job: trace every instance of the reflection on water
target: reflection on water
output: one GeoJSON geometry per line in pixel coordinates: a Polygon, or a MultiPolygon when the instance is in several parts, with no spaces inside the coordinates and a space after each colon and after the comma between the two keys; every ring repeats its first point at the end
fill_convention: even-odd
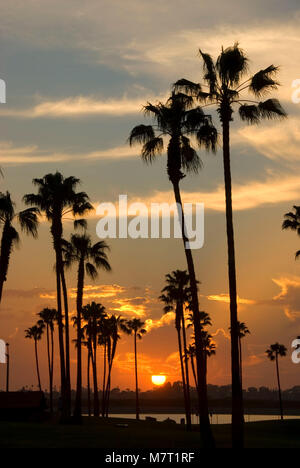
{"type": "MultiPolygon", "coordinates": [[[[170,413],[166,414],[146,413],[140,415],[140,419],[145,420],[146,416],[156,418],[157,421],[163,421],[170,418],[180,425],[181,419],[185,419],[185,414],[172,414],[170,413]]],[[[281,416],[277,415],[264,415],[248,414],[244,414],[245,422],[265,421],[270,420],[279,420],[281,416]]],[[[210,418],[212,424],[231,424],[231,414],[212,414],[210,418]]],[[[135,419],[135,414],[110,414],[110,417],[122,418],[135,419]]],[[[192,424],[196,424],[199,422],[197,416],[193,414],[192,417],[192,424]]],[[[296,416],[284,416],[285,419],[300,419],[300,415],[296,416]]]]}

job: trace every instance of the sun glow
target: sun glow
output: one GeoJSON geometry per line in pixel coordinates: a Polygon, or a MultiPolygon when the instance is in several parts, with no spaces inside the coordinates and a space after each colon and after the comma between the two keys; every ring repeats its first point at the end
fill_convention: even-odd
{"type": "Polygon", "coordinates": [[[151,379],[153,384],[159,386],[163,385],[166,381],[166,376],[164,375],[152,375],[151,379]]]}

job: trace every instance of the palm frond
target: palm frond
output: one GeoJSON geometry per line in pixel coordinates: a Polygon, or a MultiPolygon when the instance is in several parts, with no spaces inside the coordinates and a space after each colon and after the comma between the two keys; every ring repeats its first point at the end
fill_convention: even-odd
{"type": "Polygon", "coordinates": [[[195,97],[197,97],[202,90],[201,85],[197,83],[195,83],[186,79],[180,79],[174,83],[173,88],[176,93],[182,91],[186,94],[191,95],[195,97]]]}
{"type": "Polygon", "coordinates": [[[155,136],[154,130],[152,126],[150,125],[145,125],[141,124],[133,128],[130,134],[128,141],[129,141],[129,145],[131,146],[135,144],[144,144],[148,142],[154,138],[155,136]]]}
{"type": "Polygon", "coordinates": [[[272,76],[278,72],[278,67],[274,66],[275,65],[270,65],[270,66],[257,72],[252,78],[249,86],[249,90],[253,92],[256,96],[260,96],[264,93],[272,89],[277,89],[279,83],[275,81],[272,76]]]}
{"type": "Polygon", "coordinates": [[[87,262],[85,266],[86,266],[86,270],[87,274],[91,279],[95,279],[98,275],[98,272],[95,266],[91,263],[87,262]]]}
{"type": "Polygon", "coordinates": [[[243,51],[239,46],[237,42],[233,46],[222,50],[217,60],[217,69],[222,82],[231,85],[237,85],[242,77],[246,72],[248,68],[248,60],[243,51]]]}
{"type": "Polygon", "coordinates": [[[162,153],[164,145],[163,142],[163,138],[161,137],[154,137],[143,145],[141,153],[141,156],[144,161],[148,163],[151,163],[156,156],[162,153]]]}
{"type": "Polygon", "coordinates": [[[272,119],[282,119],[288,116],[278,100],[276,99],[269,99],[267,100],[258,104],[261,118],[272,119]]]}
{"type": "Polygon", "coordinates": [[[189,138],[182,136],[181,139],[180,151],[181,153],[181,160],[182,168],[188,172],[193,172],[197,173],[202,167],[203,165],[201,160],[195,149],[191,146],[189,138]]]}
{"type": "Polygon", "coordinates": [[[74,220],[74,228],[75,230],[80,227],[84,229],[87,229],[87,220],[83,218],[82,219],[78,219],[74,220]]]}
{"type": "Polygon", "coordinates": [[[31,234],[33,237],[37,237],[38,231],[37,231],[39,223],[38,219],[38,215],[41,213],[37,207],[32,207],[19,212],[17,216],[22,230],[26,232],[27,234],[31,234]]]}
{"type": "Polygon", "coordinates": [[[244,104],[239,106],[239,113],[240,117],[242,120],[247,122],[250,124],[254,124],[259,122],[260,120],[260,112],[259,107],[255,105],[250,105],[244,104]]]}
{"type": "Polygon", "coordinates": [[[208,83],[210,91],[210,94],[213,95],[216,93],[217,84],[217,80],[216,69],[212,58],[209,54],[202,52],[199,48],[199,52],[203,60],[203,62],[204,80],[208,83]]]}

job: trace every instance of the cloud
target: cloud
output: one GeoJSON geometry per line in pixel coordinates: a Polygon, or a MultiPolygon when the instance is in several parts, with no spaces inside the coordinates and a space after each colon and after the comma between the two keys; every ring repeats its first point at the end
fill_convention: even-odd
{"type": "Polygon", "coordinates": [[[145,320],[145,326],[144,328],[149,332],[155,329],[167,326],[174,323],[175,315],[173,312],[171,312],[161,316],[159,319],[153,319],[149,318],[145,320]]]}
{"type": "MultiPolygon", "coordinates": [[[[83,299],[87,300],[94,299],[112,298],[126,291],[126,288],[117,284],[110,285],[85,285],[83,292],[83,299]]],[[[77,297],[77,288],[69,288],[69,297],[73,299],[77,297]]]]}
{"type": "MultiPolygon", "coordinates": [[[[206,296],[208,300],[216,301],[221,302],[230,303],[230,298],[228,294],[223,293],[221,294],[210,295],[206,296]]],[[[237,300],[238,304],[240,304],[251,305],[257,303],[255,302],[257,301],[248,299],[240,298],[238,295],[237,300]]]]}
{"type": "Polygon", "coordinates": [[[254,126],[247,126],[237,131],[234,141],[235,143],[239,142],[242,144],[248,143],[252,146],[259,152],[270,159],[275,160],[282,160],[289,161],[293,163],[300,161],[300,134],[299,119],[291,117],[283,122],[264,125],[260,127],[254,126]]]}
{"type": "MultiPolygon", "coordinates": [[[[300,176],[292,176],[270,177],[262,181],[250,181],[242,185],[235,183],[233,185],[233,207],[235,211],[252,209],[261,206],[272,204],[276,204],[288,201],[292,201],[299,198],[300,176]]],[[[182,191],[182,199],[183,203],[198,203],[203,202],[206,209],[217,211],[225,211],[225,198],[223,185],[219,185],[215,190],[207,192],[190,192],[182,191]]],[[[136,197],[134,201],[139,201],[144,203],[150,207],[151,203],[174,203],[172,191],[154,191],[151,196],[144,197],[136,197]]]]}
{"type": "Polygon", "coordinates": [[[90,96],[80,96],[68,97],[58,100],[48,100],[44,98],[40,98],[41,102],[31,108],[21,109],[15,109],[8,106],[1,107],[0,112],[0,116],[16,118],[40,119],[41,118],[76,118],[96,115],[113,116],[121,116],[140,113],[143,106],[148,101],[155,102],[158,100],[165,100],[166,95],[158,96],[144,94],[141,97],[131,98],[124,96],[120,98],[100,99],[90,96]]]}
{"type": "Polygon", "coordinates": [[[289,320],[294,321],[300,318],[300,277],[294,276],[288,277],[281,277],[277,279],[273,278],[272,281],[282,289],[277,295],[273,297],[273,301],[275,301],[279,305],[283,307],[284,312],[286,316],[289,320]]]}
{"type": "Polygon", "coordinates": [[[98,150],[85,153],[83,152],[79,153],[75,152],[60,152],[48,150],[43,150],[36,145],[20,146],[15,146],[12,142],[2,141],[0,144],[0,160],[1,164],[10,165],[36,164],[61,162],[78,160],[84,162],[87,160],[118,160],[118,159],[138,157],[139,151],[137,148],[129,147],[129,145],[124,145],[101,150],[98,150]]]}

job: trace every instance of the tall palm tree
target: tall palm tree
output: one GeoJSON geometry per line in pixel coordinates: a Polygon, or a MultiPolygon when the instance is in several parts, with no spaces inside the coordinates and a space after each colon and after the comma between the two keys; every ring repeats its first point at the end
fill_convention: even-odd
{"type": "Polygon", "coordinates": [[[94,301],[89,304],[85,305],[82,309],[82,314],[84,318],[87,323],[87,330],[91,357],[93,378],[94,396],[94,416],[99,416],[99,399],[98,390],[97,367],[97,352],[98,338],[99,330],[101,330],[101,323],[106,317],[105,307],[99,303],[95,303],[94,301]]]}
{"type": "Polygon", "coordinates": [[[4,283],[7,279],[7,276],[11,254],[14,246],[18,244],[19,240],[19,235],[13,224],[16,219],[19,223],[22,231],[35,237],[37,236],[38,220],[39,210],[33,207],[19,212],[15,212],[15,205],[11,198],[10,192],[0,193],[0,223],[3,227],[1,239],[0,254],[0,301],[1,303],[4,283]]]}
{"type": "Polygon", "coordinates": [[[119,331],[124,329],[125,323],[125,319],[120,316],[112,315],[103,322],[106,324],[106,337],[104,345],[105,349],[104,357],[106,357],[107,361],[107,374],[106,385],[105,382],[105,372],[104,374],[104,383],[103,404],[102,413],[108,417],[109,406],[109,402],[111,386],[111,377],[112,369],[117,347],[117,344],[120,338],[119,331]]]}
{"type": "Polygon", "coordinates": [[[165,278],[167,285],[162,289],[162,293],[159,299],[165,304],[164,313],[175,312],[175,326],[177,334],[179,354],[181,369],[183,389],[186,416],[187,430],[191,430],[191,409],[190,392],[189,375],[187,351],[187,345],[184,312],[185,306],[188,302],[190,298],[190,292],[189,277],[187,271],[176,270],[171,273],[166,275],[165,278]],[[182,352],[181,329],[182,329],[184,345],[184,352],[182,352]]]}
{"type": "Polygon", "coordinates": [[[54,354],[54,324],[57,317],[57,309],[44,308],[38,315],[41,319],[37,322],[44,327],[46,327],[47,349],[48,366],[49,376],[49,383],[50,405],[50,412],[53,413],[53,376],[54,354]]]}
{"type": "MultiPolygon", "coordinates": [[[[294,214],[293,212],[289,212],[284,215],[284,220],[282,225],[282,229],[290,229],[294,231],[300,236],[300,206],[293,205],[294,214]]],[[[295,255],[296,260],[300,255],[300,250],[298,250],[295,255]]]]}
{"type": "Polygon", "coordinates": [[[45,327],[41,324],[37,324],[25,330],[25,338],[32,339],[34,340],[35,356],[36,363],[36,367],[38,382],[38,386],[40,391],[42,391],[40,375],[39,369],[38,350],[38,345],[37,347],[38,341],[40,341],[41,340],[44,328],[45,327]]]}
{"type": "MultiPolygon", "coordinates": [[[[70,415],[71,407],[70,357],[69,348],[69,325],[67,292],[64,286],[64,272],[62,254],[63,220],[70,214],[74,216],[83,215],[93,208],[86,193],[76,191],[81,180],[72,176],[65,178],[61,173],[57,172],[52,174],[50,173],[41,178],[37,178],[33,179],[33,183],[38,189],[37,195],[33,193],[24,195],[24,202],[29,205],[38,207],[45,215],[51,225],[50,229],[55,253],[55,260],[57,303],[59,342],[61,385],[61,389],[63,408],[63,419],[70,415]],[[65,347],[64,343],[61,290],[61,283],[63,284],[63,288],[65,315],[65,347]]],[[[77,220],[75,227],[85,222],[77,220]]]]}
{"type": "Polygon", "coordinates": [[[281,420],[283,420],[283,410],[281,393],[281,389],[279,371],[278,356],[282,357],[286,356],[287,350],[287,348],[283,345],[277,342],[273,344],[269,346],[271,347],[266,350],[267,357],[272,361],[276,360],[275,361],[276,365],[277,383],[278,385],[278,390],[279,400],[280,410],[281,420]]]}
{"type": "Polygon", "coordinates": [[[139,420],[140,418],[139,395],[138,384],[138,372],[137,349],[137,339],[142,339],[143,335],[147,332],[145,328],[143,328],[146,323],[137,318],[132,318],[134,319],[129,320],[124,324],[122,326],[123,331],[129,335],[133,334],[134,338],[134,345],[135,367],[135,376],[136,398],[136,419],[139,420]]]}
{"type": "Polygon", "coordinates": [[[236,42],[233,47],[223,48],[215,64],[210,54],[203,53],[200,49],[200,54],[203,60],[204,79],[204,85],[184,79],[179,80],[175,85],[175,90],[183,90],[207,105],[212,104],[216,105],[222,128],[224,177],[225,184],[228,267],[230,302],[231,345],[232,389],[232,435],[234,447],[243,447],[243,398],[241,385],[238,344],[238,325],[236,277],[234,235],[232,207],[232,189],[230,159],[230,123],[233,119],[234,108],[238,106],[241,119],[251,124],[257,124],[263,119],[285,118],[286,114],[277,99],[268,99],[264,101],[258,101],[265,93],[276,88],[278,84],[273,78],[279,68],[272,65],[247,78],[245,76],[248,70],[248,60],[244,53],[236,42]],[[244,98],[241,92],[247,93],[244,98]],[[249,94],[255,96],[249,98],[249,94]]]}
{"type": "Polygon", "coordinates": [[[197,370],[199,382],[199,393],[200,429],[206,445],[211,446],[215,445],[211,431],[208,410],[206,376],[204,370],[205,359],[201,337],[201,331],[198,318],[199,314],[199,308],[196,277],[193,258],[186,232],[180,189],[180,182],[185,176],[185,172],[197,172],[201,165],[201,161],[196,151],[191,144],[190,137],[195,137],[199,145],[204,145],[206,149],[214,151],[217,138],[217,133],[211,122],[210,117],[205,115],[200,107],[193,107],[193,98],[182,93],[172,93],[165,105],[160,102],[155,105],[148,103],[144,108],[145,114],[153,117],[155,125],[139,125],[132,130],[129,139],[130,146],[136,143],[143,143],[141,155],[143,160],[147,163],[151,163],[164,149],[164,137],[168,138],[167,155],[167,171],[169,179],[172,184],[179,217],[181,222],[182,236],[190,281],[193,310],[196,326],[195,332],[198,338],[196,342],[196,352],[197,370]]]}
{"type": "Polygon", "coordinates": [[[77,279],[77,295],[76,300],[77,318],[76,322],[77,328],[77,376],[76,393],[74,415],[76,419],[80,420],[82,415],[82,348],[81,344],[82,336],[81,318],[83,303],[83,294],[85,275],[89,276],[93,281],[98,275],[98,271],[100,268],[110,272],[111,269],[106,252],[109,248],[105,241],[100,241],[92,245],[91,237],[86,233],[81,235],[77,234],[72,234],[70,242],[63,241],[64,263],[66,267],[70,267],[74,263],[78,264],[77,279]]]}

